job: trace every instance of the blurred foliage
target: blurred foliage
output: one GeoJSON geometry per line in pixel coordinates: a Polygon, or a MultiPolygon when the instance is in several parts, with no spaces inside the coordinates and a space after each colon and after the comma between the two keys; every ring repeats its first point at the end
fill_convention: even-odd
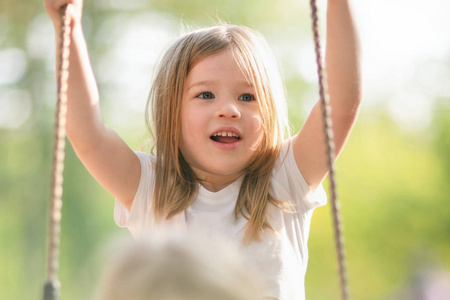
{"type": "MultiPolygon", "coordinates": [[[[338,185],[342,206],[351,289],[354,299],[383,299],[398,285],[409,280],[422,268],[450,268],[450,212],[448,203],[450,192],[450,115],[448,107],[437,107],[431,127],[423,132],[412,133],[400,130],[384,111],[363,111],[346,149],[337,163],[338,185]]],[[[31,112],[26,122],[19,128],[0,128],[0,299],[39,299],[45,279],[47,215],[50,192],[51,157],[53,149],[54,82],[53,57],[35,57],[27,54],[27,72],[19,81],[0,86],[0,93],[13,89],[24,90],[31,95],[31,112]]],[[[100,26],[112,16],[125,15],[131,18],[147,9],[179,21],[179,25],[198,26],[209,25],[220,19],[257,28],[275,42],[274,36],[282,39],[285,34],[298,31],[298,35],[309,37],[309,15],[306,4],[295,0],[217,1],[195,0],[191,1],[100,0],[85,2],[85,29],[93,63],[111,50],[106,40],[116,38],[111,36],[101,39],[100,26]]],[[[62,285],[62,299],[88,299],[95,287],[104,260],[105,250],[112,236],[127,232],[115,226],[112,214],[114,201],[89,175],[68,145],[66,156],[60,278],[62,285]]],[[[307,299],[338,299],[338,284],[329,207],[316,210],[311,229],[309,248],[310,258],[306,281],[307,299]]],[[[0,32],[0,49],[17,48],[30,53],[30,34],[37,19],[45,13],[41,1],[26,1],[0,0],[0,24],[8,24],[0,32]]],[[[286,79],[289,99],[303,99],[315,88],[302,79],[297,73],[286,79]]],[[[300,128],[304,118],[303,114],[294,114],[304,109],[305,104],[298,101],[289,101],[293,128],[300,128]]],[[[105,83],[99,83],[103,96],[105,119],[114,118],[107,112],[114,100],[106,90],[112,87],[105,83]]],[[[116,128],[125,139],[134,145],[142,136],[134,131],[116,128]]],[[[52,32],[47,32],[47,40],[53,41],[52,32]]]]}

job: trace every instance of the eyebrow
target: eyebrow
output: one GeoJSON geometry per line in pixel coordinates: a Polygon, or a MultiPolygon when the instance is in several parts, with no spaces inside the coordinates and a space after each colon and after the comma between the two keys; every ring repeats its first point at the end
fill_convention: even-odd
{"type": "Polygon", "coordinates": [[[212,80],[201,80],[203,81],[199,81],[195,82],[189,86],[188,86],[187,90],[189,90],[194,87],[198,86],[202,86],[214,84],[215,82],[212,80]]]}
{"type": "MultiPolygon", "coordinates": [[[[199,86],[213,85],[216,84],[216,81],[212,80],[203,80],[195,82],[188,86],[187,91],[188,91],[193,88],[199,86]]],[[[236,83],[244,87],[249,87],[253,88],[253,85],[250,83],[246,81],[242,81],[238,83],[236,83]]]]}

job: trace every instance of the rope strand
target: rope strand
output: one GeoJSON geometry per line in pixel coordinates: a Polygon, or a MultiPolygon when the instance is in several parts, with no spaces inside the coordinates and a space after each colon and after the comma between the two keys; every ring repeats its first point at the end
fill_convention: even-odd
{"type": "Polygon", "coordinates": [[[70,19],[67,14],[67,6],[62,6],[61,11],[62,22],[61,35],[59,38],[59,43],[57,59],[57,105],[55,131],[55,141],[53,162],[52,193],[49,217],[49,239],[48,250],[47,273],[47,281],[44,287],[44,300],[55,300],[59,299],[60,289],[60,284],[57,275],[59,267],[59,253],[62,210],[63,178],[65,151],[65,144],[66,131],[65,131],[67,107],[68,72],[70,47],[70,19]]]}
{"type": "Polygon", "coordinates": [[[323,123],[326,147],[327,161],[329,171],[329,175],[332,214],[334,229],[334,235],[337,255],[339,276],[340,277],[341,299],[345,300],[349,300],[349,294],[347,274],[345,259],[344,244],[343,235],[341,225],[341,220],[339,212],[339,204],[337,198],[337,192],[335,176],[335,172],[333,164],[335,157],[334,153],[335,151],[334,136],[332,128],[331,108],[325,85],[324,72],[322,65],[321,45],[320,41],[318,25],[318,12],[316,2],[315,0],[310,0],[313,33],[317,68],[320,100],[322,105],[323,123]]]}

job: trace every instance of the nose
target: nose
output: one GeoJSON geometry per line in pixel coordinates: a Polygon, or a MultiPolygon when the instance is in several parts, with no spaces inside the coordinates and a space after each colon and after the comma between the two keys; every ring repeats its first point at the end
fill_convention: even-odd
{"type": "Polygon", "coordinates": [[[217,101],[217,106],[215,116],[219,118],[229,118],[238,119],[241,117],[241,113],[239,109],[237,101],[230,99],[222,99],[219,101],[217,101]]]}

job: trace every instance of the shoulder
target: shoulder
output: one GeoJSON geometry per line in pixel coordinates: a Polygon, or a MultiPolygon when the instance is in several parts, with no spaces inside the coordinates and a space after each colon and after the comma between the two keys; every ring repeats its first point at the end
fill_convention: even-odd
{"type": "Polygon", "coordinates": [[[292,139],[288,139],[282,143],[279,155],[272,172],[272,180],[284,186],[289,185],[293,182],[302,181],[303,177],[295,162],[295,159],[293,153],[293,146],[292,139]]]}
{"type": "Polygon", "coordinates": [[[282,143],[280,151],[276,162],[274,166],[273,173],[273,177],[280,176],[282,173],[287,172],[291,172],[296,173],[296,171],[300,172],[298,168],[293,168],[296,166],[291,164],[296,161],[293,155],[293,145],[292,138],[286,140],[282,143]]]}
{"type": "Polygon", "coordinates": [[[139,184],[137,194],[136,192],[136,197],[143,194],[147,194],[152,188],[154,180],[155,174],[155,170],[156,158],[154,155],[142,152],[135,152],[139,159],[141,166],[141,172],[139,184]]]}
{"type": "Polygon", "coordinates": [[[146,228],[147,228],[153,219],[151,207],[152,205],[152,201],[154,182],[154,166],[156,159],[154,155],[142,152],[135,152],[141,164],[141,173],[138,187],[130,209],[126,207],[118,201],[115,202],[114,217],[116,224],[121,227],[127,227],[135,237],[146,228]]]}
{"type": "Polygon", "coordinates": [[[283,142],[279,156],[272,172],[271,186],[273,195],[276,198],[282,201],[287,202],[298,208],[299,206],[308,209],[324,205],[326,202],[326,195],[321,184],[314,190],[310,189],[310,188],[298,166],[294,155],[292,138],[283,142]]]}
{"type": "Polygon", "coordinates": [[[150,154],[142,152],[135,152],[140,161],[141,169],[140,179],[133,203],[137,201],[138,202],[143,200],[146,201],[150,200],[152,197],[154,184],[155,174],[155,169],[156,157],[150,154]]]}
{"type": "Polygon", "coordinates": [[[141,163],[141,165],[146,165],[153,166],[156,162],[156,158],[154,155],[143,152],[137,151],[135,151],[135,152],[139,159],[141,163]]]}

